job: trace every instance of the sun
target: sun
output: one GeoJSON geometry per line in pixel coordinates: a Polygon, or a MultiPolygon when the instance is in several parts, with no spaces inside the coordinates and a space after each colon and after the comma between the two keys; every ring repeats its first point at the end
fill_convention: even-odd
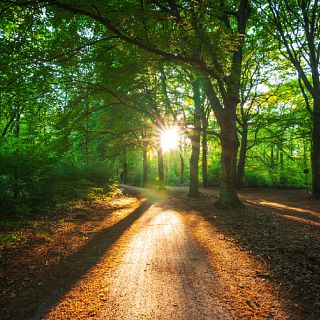
{"type": "Polygon", "coordinates": [[[166,151],[172,150],[177,148],[179,144],[179,132],[177,127],[169,127],[171,128],[166,128],[165,130],[161,132],[160,141],[161,139],[161,145],[163,150],[166,151]]]}

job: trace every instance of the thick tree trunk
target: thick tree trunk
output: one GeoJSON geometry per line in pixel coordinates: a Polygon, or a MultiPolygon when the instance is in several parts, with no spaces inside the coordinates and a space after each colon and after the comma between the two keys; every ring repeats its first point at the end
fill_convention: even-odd
{"type": "Polygon", "coordinates": [[[221,159],[221,165],[219,199],[217,204],[223,208],[234,207],[238,206],[240,202],[237,195],[236,180],[237,154],[239,144],[238,140],[236,124],[236,120],[235,107],[234,110],[230,110],[226,113],[221,122],[221,127],[220,138],[222,150],[221,159]]]}
{"type": "Polygon", "coordinates": [[[203,127],[202,134],[202,181],[203,187],[208,187],[208,176],[207,157],[207,128],[208,122],[207,124],[207,119],[203,119],[202,122],[202,129],[203,127]]]}
{"type": "Polygon", "coordinates": [[[148,159],[147,144],[144,144],[143,147],[143,183],[143,187],[146,187],[148,183],[148,159]]]}
{"type": "Polygon", "coordinates": [[[312,153],[311,157],[312,167],[312,193],[314,198],[320,199],[320,94],[318,101],[314,100],[314,109],[312,115],[312,122],[313,126],[312,131],[312,153]]]}
{"type": "MultiPolygon", "coordinates": [[[[206,81],[207,96],[220,126],[220,137],[222,153],[221,156],[221,171],[220,192],[217,204],[222,207],[236,207],[241,204],[238,198],[236,188],[236,176],[238,141],[236,119],[236,110],[240,100],[240,84],[244,38],[239,43],[238,49],[233,52],[230,70],[230,75],[225,79],[225,83],[218,77],[217,82],[217,86],[223,102],[222,104],[212,85],[210,78],[205,79],[206,81]]],[[[245,35],[246,31],[246,27],[251,11],[249,0],[240,0],[238,12],[237,31],[240,34],[245,35]]]]}
{"type": "Polygon", "coordinates": [[[192,150],[190,160],[190,176],[189,197],[198,197],[199,195],[199,186],[198,171],[198,167],[200,152],[200,134],[196,132],[191,136],[191,138],[192,150]]]}
{"type": "Polygon", "coordinates": [[[190,138],[192,147],[192,150],[190,160],[190,179],[189,192],[188,197],[199,197],[199,186],[198,171],[200,152],[200,141],[201,137],[200,133],[201,125],[201,107],[200,88],[200,84],[198,79],[192,83],[193,90],[194,108],[194,127],[190,138]]]}
{"type": "Polygon", "coordinates": [[[237,169],[237,186],[238,190],[241,190],[243,186],[243,181],[245,165],[247,148],[247,139],[248,135],[247,124],[244,122],[242,126],[241,143],[239,155],[239,157],[237,169]]]}
{"type": "Polygon", "coordinates": [[[163,152],[162,147],[160,142],[157,147],[158,165],[158,169],[159,185],[159,189],[161,190],[165,189],[164,172],[164,165],[163,156],[163,152]]]}

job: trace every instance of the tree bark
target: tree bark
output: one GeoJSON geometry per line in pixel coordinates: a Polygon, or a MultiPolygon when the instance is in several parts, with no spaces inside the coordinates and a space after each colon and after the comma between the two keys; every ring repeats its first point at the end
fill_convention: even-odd
{"type": "Polygon", "coordinates": [[[205,79],[206,83],[207,96],[212,106],[220,127],[220,132],[219,136],[221,144],[221,149],[222,151],[221,156],[220,179],[219,198],[217,202],[217,205],[223,208],[236,207],[240,205],[241,203],[238,198],[237,194],[236,181],[237,155],[239,143],[238,139],[236,121],[236,107],[238,102],[236,92],[234,92],[235,98],[228,103],[225,104],[225,108],[222,107],[218,100],[218,98],[214,91],[210,80],[205,79]]]}
{"type": "Polygon", "coordinates": [[[240,148],[238,164],[237,169],[237,190],[241,190],[243,186],[243,181],[244,173],[246,158],[247,146],[248,130],[246,121],[244,121],[242,125],[241,141],[240,148]]]}
{"type": "Polygon", "coordinates": [[[270,163],[272,170],[274,167],[274,149],[272,145],[271,150],[271,159],[270,163]]]}
{"type": "Polygon", "coordinates": [[[219,199],[218,200],[217,205],[224,208],[234,207],[240,204],[239,199],[237,195],[236,178],[237,158],[237,154],[239,143],[237,134],[236,121],[236,115],[235,108],[230,108],[221,120],[221,129],[220,138],[222,150],[221,158],[220,189],[219,199]]]}
{"type": "Polygon", "coordinates": [[[2,135],[0,136],[5,137],[11,125],[14,121],[15,119],[15,115],[13,115],[5,126],[2,132],[2,135]]]}
{"type": "Polygon", "coordinates": [[[307,142],[305,138],[303,141],[303,161],[304,169],[307,169],[308,167],[308,162],[307,147],[307,142]]]}
{"type": "Polygon", "coordinates": [[[198,171],[198,167],[200,151],[200,134],[196,133],[191,136],[191,138],[192,150],[190,160],[190,176],[189,197],[198,197],[199,195],[199,190],[198,171]]]}
{"type": "Polygon", "coordinates": [[[312,152],[311,156],[312,170],[312,193],[314,198],[320,199],[320,93],[318,101],[314,99],[314,109],[312,115],[312,122],[313,126],[312,131],[312,152]]]}
{"type": "Polygon", "coordinates": [[[144,143],[143,148],[143,187],[146,187],[148,184],[148,155],[147,144],[144,143]]]}
{"type": "Polygon", "coordinates": [[[198,171],[200,152],[200,141],[201,137],[200,133],[201,125],[201,104],[200,89],[200,85],[199,80],[195,80],[192,84],[193,89],[194,109],[194,127],[190,138],[192,147],[192,150],[190,160],[190,179],[189,192],[188,197],[199,197],[199,186],[198,171]]]}
{"type": "Polygon", "coordinates": [[[127,184],[127,178],[128,172],[127,167],[127,163],[125,160],[123,164],[122,176],[121,178],[122,184],[127,184]]]}
{"type": "Polygon", "coordinates": [[[283,151],[280,151],[280,167],[282,171],[284,168],[284,156],[283,151]]]}
{"type": "Polygon", "coordinates": [[[84,161],[85,165],[89,165],[89,133],[88,135],[89,129],[89,123],[88,119],[89,117],[88,104],[86,104],[85,118],[84,131],[85,129],[84,140],[84,148],[83,153],[84,151],[83,157],[84,155],[84,161]]]}
{"type": "MultiPolygon", "coordinates": [[[[220,190],[217,205],[224,208],[239,206],[241,203],[238,198],[236,189],[236,178],[237,154],[239,143],[237,133],[236,110],[240,100],[240,83],[243,55],[244,37],[239,42],[238,48],[233,51],[230,68],[230,76],[223,78],[216,76],[216,84],[219,94],[217,94],[209,77],[204,78],[206,85],[206,92],[211,106],[214,112],[220,127],[220,137],[222,153],[221,157],[220,190]]],[[[246,31],[246,27],[251,11],[249,0],[241,0],[239,6],[237,13],[237,33],[245,35],[246,31]]],[[[231,30],[230,24],[229,29],[231,30]]]]}
{"type": "MultiPolygon", "coordinates": [[[[20,192],[19,183],[19,177],[18,170],[19,169],[15,168],[14,175],[14,180],[12,188],[13,194],[15,200],[18,200],[20,192]]],[[[15,138],[19,138],[20,136],[20,112],[18,111],[16,115],[16,120],[14,126],[14,131],[13,133],[15,138]]]]}
{"type": "Polygon", "coordinates": [[[180,144],[180,150],[179,154],[180,158],[180,185],[183,185],[184,183],[184,159],[182,147],[180,144]]]}
{"type": "Polygon", "coordinates": [[[202,120],[202,183],[203,187],[208,187],[208,175],[207,156],[207,132],[208,122],[206,118],[205,120],[205,115],[202,120]]]}
{"type": "Polygon", "coordinates": [[[158,165],[158,169],[159,185],[159,189],[161,190],[165,189],[164,171],[163,151],[162,148],[161,143],[158,143],[157,149],[158,165]]]}

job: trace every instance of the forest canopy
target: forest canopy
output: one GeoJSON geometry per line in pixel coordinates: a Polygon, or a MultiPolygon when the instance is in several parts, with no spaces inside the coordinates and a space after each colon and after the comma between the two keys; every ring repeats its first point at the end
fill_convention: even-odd
{"type": "Polygon", "coordinates": [[[29,212],[60,205],[73,199],[112,189],[115,182],[146,186],[189,185],[189,196],[198,197],[200,186],[220,186],[219,204],[224,207],[240,205],[237,191],[244,187],[266,186],[271,187],[302,188],[309,185],[315,198],[320,198],[320,85],[319,68],[320,46],[320,7],[318,1],[300,0],[219,1],[145,0],[101,1],[5,0],[0,3],[0,201],[1,211],[29,212]]]}

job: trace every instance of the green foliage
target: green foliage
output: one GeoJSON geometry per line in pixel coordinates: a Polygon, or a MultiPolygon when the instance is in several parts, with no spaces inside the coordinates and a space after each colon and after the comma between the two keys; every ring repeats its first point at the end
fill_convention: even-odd
{"type": "MultiPolygon", "coordinates": [[[[209,164],[208,171],[208,179],[209,185],[214,186],[218,186],[220,182],[220,161],[214,161],[209,164]]],[[[219,158],[219,155],[218,156],[219,158]]]]}
{"type": "MultiPolygon", "coordinates": [[[[109,1],[108,6],[100,1],[82,1],[81,8],[105,16],[126,37],[164,53],[160,58],[121,40],[97,21],[83,15],[77,15],[49,5],[44,9],[35,2],[20,7],[6,1],[0,2],[0,140],[0,212],[23,214],[43,211],[80,198],[93,199],[107,193],[115,195],[120,192],[114,184],[115,176],[119,179],[125,163],[128,171],[128,183],[141,186],[143,178],[142,149],[148,145],[149,186],[157,185],[158,180],[156,148],[159,141],[159,131],[171,123],[179,125],[184,131],[182,150],[184,166],[184,183],[188,184],[190,173],[189,163],[191,146],[187,138],[194,125],[194,107],[192,82],[201,79],[204,66],[211,72],[212,86],[220,100],[231,76],[231,58],[241,39],[245,38],[241,83],[241,101],[237,111],[239,133],[244,122],[248,129],[244,186],[303,187],[305,183],[303,168],[310,168],[311,130],[311,118],[305,108],[305,100],[311,99],[309,91],[303,96],[296,76],[278,49],[279,45],[267,30],[267,16],[260,15],[259,2],[252,5],[254,19],[249,20],[246,37],[236,31],[236,20],[224,12],[235,12],[239,3],[232,0],[218,5],[211,1],[193,1],[175,6],[176,1],[109,1]],[[164,62],[167,53],[172,58],[164,62]]],[[[213,112],[209,113],[208,134],[208,177],[210,185],[219,186],[221,146],[218,141],[219,127],[213,112]]],[[[179,150],[164,155],[165,182],[169,185],[180,185],[180,165],[179,150]]],[[[211,106],[206,95],[206,87],[201,85],[202,106],[211,106]]],[[[78,1],[68,1],[69,5],[79,8],[78,1]]],[[[305,63],[307,79],[311,79],[311,73],[305,63]]],[[[290,8],[295,11],[297,6],[290,2],[290,8]]],[[[270,14],[268,7],[263,5],[265,12],[270,14]]]]}
{"type": "Polygon", "coordinates": [[[23,214],[40,211],[84,196],[96,186],[106,186],[111,184],[110,180],[113,176],[112,166],[105,162],[98,162],[87,165],[77,163],[68,157],[50,157],[45,149],[40,148],[36,149],[32,146],[28,146],[17,142],[15,146],[10,144],[1,146],[0,153],[1,162],[0,169],[0,205],[2,213],[13,212],[19,214],[23,214]]]}

